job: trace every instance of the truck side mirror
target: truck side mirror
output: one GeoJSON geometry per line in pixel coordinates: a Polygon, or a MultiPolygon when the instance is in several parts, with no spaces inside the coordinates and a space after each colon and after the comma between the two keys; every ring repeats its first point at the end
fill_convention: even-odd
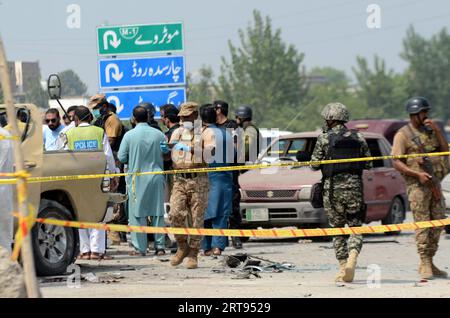
{"type": "Polygon", "coordinates": [[[59,76],[56,74],[53,74],[49,75],[47,83],[47,88],[50,99],[60,99],[61,97],[61,82],[59,76]]]}

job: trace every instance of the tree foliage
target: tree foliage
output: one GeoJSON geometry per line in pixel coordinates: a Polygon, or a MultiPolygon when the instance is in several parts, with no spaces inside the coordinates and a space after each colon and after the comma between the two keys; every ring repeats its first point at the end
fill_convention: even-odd
{"type": "Polygon", "coordinates": [[[393,118],[404,117],[405,115],[403,106],[407,98],[406,83],[403,75],[397,74],[391,69],[387,70],[385,61],[375,55],[373,71],[369,66],[369,64],[365,58],[361,57],[357,57],[357,67],[352,67],[357,81],[356,92],[362,103],[367,104],[367,117],[376,118],[393,118]]]}
{"type": "Polygon", "coordinates": [[[231,57],[229,61],[222,57],[221,75],[219,77],[219,96],[235,107],[242,104],[247,104],[253,106],[254,119],[260,126],[273,127],[286,119],[282,114],[292,114],[301,108],[301,103],[306,94],[306,79],[302,65],[304,54],[297,51],[293,45],[288,45],[283,42],[280,29],[273,30],[269,16],[264,19],[258,11],[254,11],[253,15],[254,21],[245,30],[239,29],[240,47],[235,46],[230,40],[229,45],[231,57]]]}
{"type": "Polygon", "coordinates": [[[49,106],[48,102],[49,98],[48,94],[41,84],[41,78],[39,77],[35,77],[27,80],[27,90],[25,93],[25,102],[32,103],[41,108],[48,108],[49,106]]]}
{"type": "Polygon", "coordinates": [[[60,78],[62,87],[61,94],[62,97],[74,97],[85,96],[87,90],[87,86],[83,83],[78,75],[74,71],[69,69],[58,73],[60,78]]]}
{"type": "Polygon", "coordinates": [[[198,75],[194,77],[192,74],[187,74],[187,99],[194,101],[200,104],[211,103],[215,99],[216,93],[217,88],[214,79],[214,74],[212,68],[209,66],[202,66],[198,72],[198,75]]]}
{"type": "Polygon", "coordinates": [[[410,27],[403,42],[404,49],[400,56],[408,63],[408,68],[406,74],[408,85],[407,89],[410,96],[424,96],[429,100],[433,108],[433,114],[444,119],[450,118],[450,36],[445,27],[437,34],[433,36],[428,40],[416,33],[413,27],[410,27]]]}

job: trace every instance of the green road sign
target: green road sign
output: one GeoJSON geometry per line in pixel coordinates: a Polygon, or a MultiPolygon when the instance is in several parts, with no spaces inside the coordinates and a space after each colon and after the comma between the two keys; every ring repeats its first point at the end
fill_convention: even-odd
{"type": "Polygon", "coordinates": [[[98,27],[97,31],[98,47],[98,55],[112,55],[133,54],[157,52],[178,51],[183,51],[183,27],[182,23],[168,23],[166,24],[131,25],[104,27],[98,27]]]}

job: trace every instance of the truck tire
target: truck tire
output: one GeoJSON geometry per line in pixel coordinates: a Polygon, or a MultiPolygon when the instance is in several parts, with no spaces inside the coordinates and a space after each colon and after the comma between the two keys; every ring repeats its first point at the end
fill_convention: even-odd
{"type": "MultiPolygon", "coordinates": [[[[396,224],[400,224],[404,222],[406,210],[403,202],[399,197],[395,197],[391,203],[391,205],[388,213],[386,217],[382,220],[382,224],[385,225],[396,224]]],[[[393,231],[391,232],[385,232],[386,235],[399,235],[401,231],[393,231]]]]}
{"type": "MultiPolygon", "coordinates": [[[[32,241],[36,271],[38,276],[47,276],[60,275],[65,273],[68,266],[73,263],[77,251],[78,241],[78,233],[76,229],[68,227],[63,227],[46,224],[36,223],[32,230],[32,241]]],[[[45,218],[63,220],[73,220],[70,212],[62,205],[55,201],[41,199],[38,217],[45,218]]]]}

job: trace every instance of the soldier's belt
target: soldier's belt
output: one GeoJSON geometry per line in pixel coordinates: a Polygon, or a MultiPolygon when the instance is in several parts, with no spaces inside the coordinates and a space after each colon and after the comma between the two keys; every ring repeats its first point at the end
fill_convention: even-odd
{"type": "MultiPolygon", "coordinates": [[[[427,157],[450,156],[450,151],[446,152],[441,152],[425,153],[391,156],[366,157],[360,158],[340,159],[316,161],[292,162],[266,163],[262,164],[246,165],[236,166],[232,165],[224,167],[180,169],[163,171],[154,171],[130,173],[104,174],[73,175],[65,176],[33,177],[27,177],[27,183],[53,182],[58,181],[81,180],[113,177],[128,176],[130,175],[136,177],[146,175],[171,174],[194,173],[204,173],[222,171],[236,171],[273,168],[280,167],[298,167],[316,165],[321,165],[343,163],[360,162],[382,160],[402,159],[427,157]]],[[[15,184],[19,176],[17,173],[0,173],[0,184],[15,184]],[[1,179],[2,177],[9,179],[1,179]]]]}

